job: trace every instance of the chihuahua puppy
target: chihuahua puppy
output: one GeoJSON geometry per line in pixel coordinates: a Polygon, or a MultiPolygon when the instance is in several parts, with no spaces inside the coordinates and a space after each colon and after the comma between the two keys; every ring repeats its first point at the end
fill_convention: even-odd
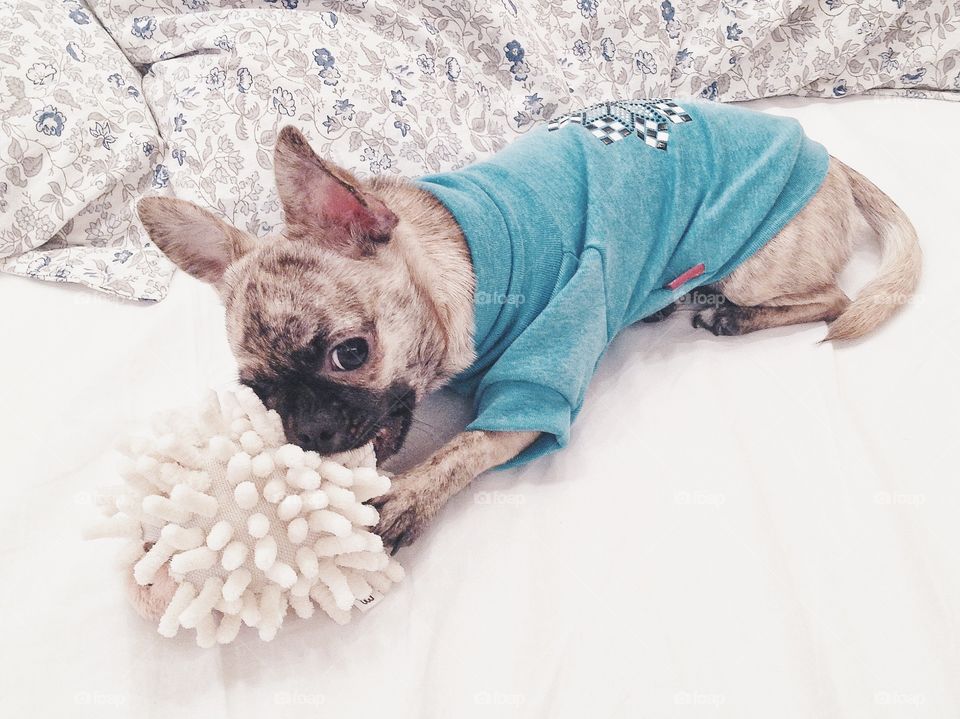
{"type": "Polygon", "coordinates": [[[803,137],[796,122],[708,103],[695,103],[684,110],[670,100],[602,103],[541,128],[487,161],[453,173],[412,181],[380,176],[364,181],[313,152],[304,136],[292,126],[280,131],[275,149],[276,183],[286,222],[282,233],[259,240],[184,200],[151,196],[138,202],[139,217],[154,243],[183,270],[215,286],[225,306],[229,340],[242,380],[282,417],[288,440],[325,454],[373,443],[380,461],[395,453],[405,440],[417,403],[428,393],[451,382],[477,397],[477,421],[421,464],[396,477],[389,493],[378,500],[378,532],[393,550],[413,542],[450,497],[487,469],[529,459],[562,445],[596,363],[619,330],[640,319],[664,316],[696,288],[721,298],[693,316],[693,324],[717,335],[740,335],[762,329],[823,320],[831,323],[827,340],[854,339],[874,329],[911,295],[919,278],[920,253],[915,232],[902,211],[870,182],[803,137]],[[852,302],[836,283],[854,245],[855,230],[865,222],[879,240],[883,258],[877,275],[852,302]]]}

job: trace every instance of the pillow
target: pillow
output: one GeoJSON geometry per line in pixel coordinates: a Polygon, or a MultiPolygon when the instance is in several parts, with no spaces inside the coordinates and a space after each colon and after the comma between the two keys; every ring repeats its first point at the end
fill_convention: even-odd
{"type": "Polygon", "coordinates": [[[132,200],[150,189],[161,189],[167,183],[156,162],[165,149],[141,92],[141,77],[86,6],[73,0],[28,0],[0,5],[0,187],[0,270],[45,280],[79,283],[129,299],[160,300],[165,294],[174,267],[144,235],[132,212],[132,200]]]}
{"type": "MultiPolygon", "coordinates": [[[[273,184],[272,149],[279,127],[291,123],[303,130],[318,153],[362,175],[389,173],[412,175],[453,169],[498,149],[544,120],[608,97],[699,95],[712,99],[738,99],[802,91],[822,74],[831,83],[830,62],[787,51],[795,45],[815,47],[841,36],[852,54],[881,52],[852,22],[861,14],[851,2],[829,12],[810,3],[786,17],[761,3],[739,2],[684,4],[669,0],[638,3],[568,0],[522,3],[511,0],[421,0],[91,0],[104,23],[133,62],[149,67],[143,89],[167,145],[163,166],[179,196],[221,213],[240,227],[261,236],[282,220],[273,184]],[[744,74],[743,67],[753,67],[759,76],[744,74]],[[774,65],[771,48],[781,57],[774,65]]],[[[888,74],[866,71],[857,82],[860,90],[888,80],[888,74]]],[[[875,19],[891,20],[903,12],[893,3],[875,19]]],[[[835,96],[829,84],[812,91],[835,96]]]]}
{"type": "MultiPolygon", "coordinates": [[[[291,123],[303,130],[319,153],[361,175],[392,173],[411,175],[449,170],[495,151],[542,121],[605,98],[697,94],[710,99],[741,99],[790,92],[808,92],[835,96],[847,92],[848,83],[834,89],[834,61],[806,50],[842,37],[844,49],[865,56],[894,53],[874,32],[881,23],[918,10],[891,7],[875,13],[871,33],[861,32],[856,4],[825,10],[811,2],[785,17],[761,3],[736,2],[688,4],[672,2],[617,3],[594,0],[551,0],[535,4],[510,0],[421,0],[88,0],[91,7],[131,62],[148,69],[141,88],[164,141],[146,190],[170,191],[214,211],[251,233],[263,236],[282,221],[273,181],[272,151],[278,128],[291,123]]],[[[851,59],[845,72],[858,68],[857,91],[891,80],[891,70],[877,59],[875,71],[851,59]]],[[[927,47],[927,30],[896,42],[927,47]]],[[[951,56],[942,65],[943,72],[953,69],[951,56]]]]}
{"type": "Polygon", "coordinates": [[[217,212],[241,228],[261,237],[283,220],[274,185],[272,151],[279,128],[291,123],[307,134],[317,152],[363,176],[385,173],[419,174],[452,169],[497,150],[555,111],[558,96],[568,106],[571,91],[549,64],[526,63],[523,57],[548,58],[552,55],[532,42],[525,48],[512,40],[526,21],[498,1],[495,20],[480,12],[463,23],[442,3],[366,2],[253,1],[238,2],[162,0],[96,0],[92,5],[133,62],[151,66],[143,81],[143,90],[166,144],[162,163],[178,196],[217,212]]]}

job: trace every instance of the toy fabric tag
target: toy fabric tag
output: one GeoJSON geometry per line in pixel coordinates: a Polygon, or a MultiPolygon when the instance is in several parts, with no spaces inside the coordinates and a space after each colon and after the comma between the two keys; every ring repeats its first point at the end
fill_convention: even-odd
{"type": "Polygon", "coordinates": [[[354,606],[358,608],[362,613],[367,611],[378,603],[383,599],[384,595],[376,590],[371,590],[371,593],[365,597],[356,599],[354,606]]]}
{"type": "Polygon", "coordinates": [[[704,274],[705,270],[705,266],[704,263],[699,263],[684,272],[676,278],[663,286],[667,289],[675,290],[682,285],[691,280],[704,274]]]}

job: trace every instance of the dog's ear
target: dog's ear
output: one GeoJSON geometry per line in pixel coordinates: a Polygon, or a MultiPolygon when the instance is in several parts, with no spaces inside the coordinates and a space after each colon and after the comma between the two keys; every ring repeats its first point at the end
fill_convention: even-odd
{"type": "Polygon", "coordinates": [[[252,248],[255,242],[254,238],[188,201],[165,197],[152,196],[141,199],[137,204],[137,211],[143,225],[151,239],[163,253],[182,269],[195,277],[213,284],[219,283],[228,266],[252,248]]]}
{"type": "Polygon", "coordinates": [[[396,215],[378,198],[360,189],[357,180],[347,171],[334,164],[321,160],[313,151],[305,137],[295,127],[287,126],[279,133],[275,149],[275,178],[289,236],[318,242],[328,249],[353,257],[359,257],[373,253],[377,244],[386,243],[398,221],[396,215]]]}

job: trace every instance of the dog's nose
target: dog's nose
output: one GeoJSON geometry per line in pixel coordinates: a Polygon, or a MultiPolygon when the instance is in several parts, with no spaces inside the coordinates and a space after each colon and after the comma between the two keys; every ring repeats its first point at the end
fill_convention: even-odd
{"type": "Polygon", "coordinates": [[[328,418],[322,415],[298,420],[293,428],[292,439],[303,448],[309,450],[314,450],[322,454],[336,453],[350,448],[348,434],[337,425],[335,418],[328,418]]]}

